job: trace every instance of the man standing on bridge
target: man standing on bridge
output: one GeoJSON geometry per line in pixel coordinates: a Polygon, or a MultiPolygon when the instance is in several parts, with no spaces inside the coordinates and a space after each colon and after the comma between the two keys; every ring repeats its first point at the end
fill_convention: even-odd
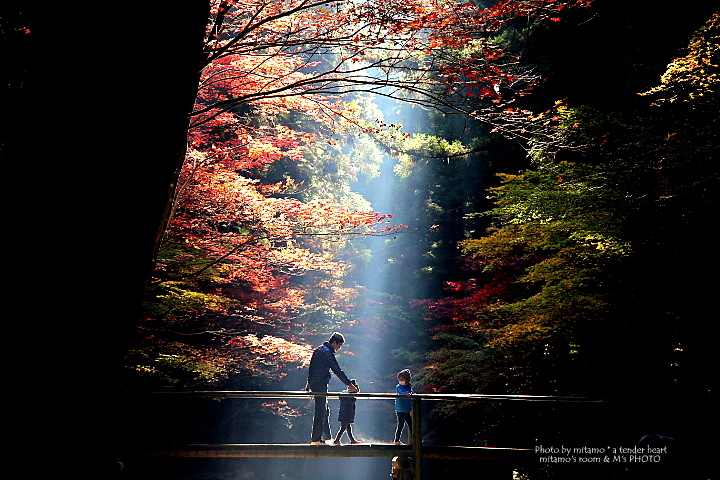
{"type": "MultiPolygon", "coordinates": [[[[358,391],[347,376],[340,368],[334,353],[341,348],[345,340],[342,334],[334,332],[328,341],[314,350],[310,361],[306,391],[311,391],[315,393],[327,393],[332,370],[340,381],[347,385],[349,393],[354,393],[358,391]]],[[[328,404],[327,396],[314,396],[315,405],[311,441],[313,445],[322,445],[324,441],[332,439],[329,422],[330,413],[328,404]]]]}

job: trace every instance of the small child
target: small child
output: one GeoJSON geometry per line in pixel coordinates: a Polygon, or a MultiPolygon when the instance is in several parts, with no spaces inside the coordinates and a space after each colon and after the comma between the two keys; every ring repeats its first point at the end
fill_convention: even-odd
{"type": "MultiPolygon", "coordinates": [[[[409,398],[398,398],[395,399],[395,410],[397,418],[397,424],[394,442],[396,444],[402,444],[400,438],[405,424],[407,424],[409,434],[411,433],[412,425],[411,417],[410,413],[412,409],[412,400],[409,398]]],[[[398,373],[397,377],[398,381],[398,385],[396,385],[396,393],[399,395],[405,395],[409,397],[413,393],[410,382],[411,376],[409,369],[404,369],[398,373]]]]}
{"type": "MultiPolygon", "coordinates": [[[[337,434],[334,441],[334,445],[341,445],[341,438],[344,432],[347,432],[351,444],[357,444],[361,443],[354,438],[352,430],[352,425],[354,421],[356,406],[356,397],[346,396],[340,396],[340,406],[338,416],[338,420],[341,425],[340,429],[337,434]]],[[[360,391],[359,387],[355,379],[351,379],[350,383],[356,387],[358,392],[360,391]]],[[[344,390],[343,393],[348,393],[348,390],[344,390]]]]}

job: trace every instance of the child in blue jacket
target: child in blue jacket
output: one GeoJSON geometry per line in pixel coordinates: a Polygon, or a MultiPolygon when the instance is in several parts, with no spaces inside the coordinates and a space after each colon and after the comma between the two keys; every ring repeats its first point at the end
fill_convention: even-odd
{"type": "Polygon", "coordinates": [[[397,424],[394,441],[395,444],[401,444],[400,439],[405,424],[407,424],[408,430],[408,437],[411,432],[412,424],[410,413],[412,409],[412,400],[408,397],[413,393],[410,382],[411,376],[409,369],[404,369],[397,374],[398,383],[396,386],[396,393],[399,395],[405,395],[409,398],[401,398],[399,397],[395,399],[395,410],[397,418],[397,424]]]}

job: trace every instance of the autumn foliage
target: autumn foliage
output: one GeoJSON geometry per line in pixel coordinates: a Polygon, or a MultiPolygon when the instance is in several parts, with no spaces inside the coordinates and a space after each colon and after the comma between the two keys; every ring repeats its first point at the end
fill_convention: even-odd
{"type": "Polygon", "coordinates": [[[558,128],[569,131],[569,140],[582,148],[559,153],[544,146],[534,151],[532,167],[518,173],[498,173],[498,185],[489,190],[495,208],[488,212],[494,222],[485,234],[460,242],[465,268],[465,277],[446,281],[444,295],[438,300],[417,302],[427,309],[426,318],[436,325],[432,330],[438,345],[424,381],[443,392],[459,388],[453,378],[461,371],[473,371],[480,353],[488,369],[460,388],[490,389],[521,393],[590,393],[597,396],[641,394],[648,388],[676,389],[680,372],[670,372],[670,359],[684,350],[678,345],[698,342],[693,331],[686,331],[669,313],[692,320],[707,300],[707,290],[690,273],[699,267],[694,256],[707,254],[708,244],[702,240],[705,224],[716,211],[717,167],[712,160],[716,153],[717,116],[710,111],[717,106],[717,32],[717,13],[694,34],[685,55],[676,58],[660,78],[661,84],[636,98],[643,117],[583,105],[559,108],[558,128]],[[624,370],[645,355],[657,359],[652,380],[639,380],[624,370]],[[470,346],[458,347],[461,338],[470,346]]]}
{"type": "MultiPolygon", "coordinates": [[[[351,307],[355,286],[342,283],[349,265],[342,258],[344,241],[358,236],[386,235],[404,227],[390,224],[390,215],[342,204],[337,196],[306,195],[318,178],[307,180],[278,174],[278,169],[301,170],[323,149],[329,152],[343,138],[384,132],[389,127],[374,121],[357,100],[363,95],[374,94],[472,116],[507,134],[526,132],[534,123],[501,94],[501,86],[522,95],[530,91],[539,78],[494,40],[506,23],[518,18],[555,22],[569,9],[589,5],[587,1],[505,1],[490,5],[443,0],[427,1],[248,0],[216,2],[211,9],[206,35],[205,58],[195,108],[191,114],[187,156],[176,186],[174,206],[147,304],[149,313],[139,332],[136,370],[183,383],[203,376],[220,380],[236,369],[252,368],[256,338],[283,339],[283,349],[262,340],[269,365],[306,361],[307,349],[303,337],[333,319],[344,318],[351,307]]],[[[347,168],[349,179],[357,175],[370,160],[361,158],[347,168]]]]}

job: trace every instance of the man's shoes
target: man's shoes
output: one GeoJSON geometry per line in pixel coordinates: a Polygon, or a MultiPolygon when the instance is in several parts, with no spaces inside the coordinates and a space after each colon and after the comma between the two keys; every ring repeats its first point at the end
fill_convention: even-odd
{"type": "Polygon", "coordinates": [[[397,445],[404,445],[404,443],[400,441],[395,441],[394,444],[397,445]]]}
{"type": "Polygon", "coordinates": [[[333,443],[333,445],[342,445],[341,441],[339,440],[335,440],[333,443]]]}
{"type": "Polygon", "coordinates": [[[355,440],[353,440],[349,443],[354,444],[361,444],[362,442],[355,440]]]}
{"type": "Polygon", "coordinates": [[[313,441],[312,440],[311,445],[324,445],[325,443],[321,441],[313,441]]]}

